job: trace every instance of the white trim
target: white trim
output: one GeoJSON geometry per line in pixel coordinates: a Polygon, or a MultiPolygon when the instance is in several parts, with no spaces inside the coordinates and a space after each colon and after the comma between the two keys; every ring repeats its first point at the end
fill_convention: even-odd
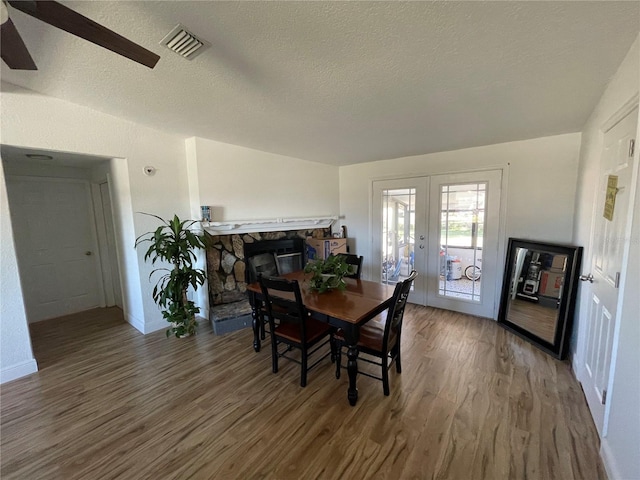
{"type": "Polygon", "coordinates": [[[5,368],[0,369],[0,383],[4,383],[29,375],[38,371],[37,363],[35,359],[33,358],[5,368]]]}
{"type": "Polygon", "coordinates": [[[329,228],[339,218],[335,216],[327,217],[299,218],[282,218],[258,220],[245,220],[221,222],[201,222],[203,229],[212,235],[226,235],[244,233],[252,233],[310,229],[329,228]]]}
{"type": "Polygon", "coordinates": [[[123,312],[125,313],[126,321],[131,325],[137,330],[142,333],[145,334],[145,324],[144,320],[141,321],[136,318],[128,312],[123,312]]]}

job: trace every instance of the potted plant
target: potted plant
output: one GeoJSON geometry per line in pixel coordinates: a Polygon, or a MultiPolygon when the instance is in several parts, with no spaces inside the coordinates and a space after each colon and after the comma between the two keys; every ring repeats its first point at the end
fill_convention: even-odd
{"type": "Polygon", "coordinates": [[[170,220],[165,220],[158,216],[144,213],[156,218],[161,221],[162,225],[152,232],[148,232],[138,237],[135,242],[135,247],[148,242],[149,246],[144,256],[145,261],[151,259],[152,265],[161,260],[172,265],[170,269],[165,267],[155,269],[150,273],[150,278],[157,272],[165,272],[157,281],[152,293],[154,301],[162,309],[163,317],[172,325],[166,332],[167,337],[173,333],[177,338],[195,334],[198,323],[195,316],[200,310],[193,301],[188,300],[187,291],[190,286],[196,289],[204,284],[207,275],[203,270],[194,268],[193,263],[196,259],[195,249],[204,248],[203,238],[189,229],[196,220],[182,220],[176,215],[170,220]]]}
{"type": "Polygon", "coordinates": [[[305,273],[312,273],[312,277],[309,281],[310,288],[321,293],[336,288],[342,290],[346,288],[346,284],[343,279],[345,275],[354,273],[351,265],[347,264],[344,257],[331,255],[325,259],[319,259],[308,262],[304,269],[305,273]]]}

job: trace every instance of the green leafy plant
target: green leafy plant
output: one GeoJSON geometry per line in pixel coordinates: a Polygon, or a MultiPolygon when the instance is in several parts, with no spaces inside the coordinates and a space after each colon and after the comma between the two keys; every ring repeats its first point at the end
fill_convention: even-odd
{"type": "Polygon", "coordinates": [[[351,265],[347,264],[344,258],[339,256],[331,255],[325,259],[320,259],[308,262],[304,269],[305,273],[312,273],[312,277],[309,281],[309,285],[311,289],[321,293],[334,289],[345,290],[346,284],[342,278],[346,275],[354,273],[351,265]]]}
{"type": "Polygon", "coordinates": [[[204,270],[194,268],[193,263],[196,259],[195,250],[205,247],[202,237],[191,231],[190,227],[195,224],[195,220],[182,220],[176,215],[169,221],[153,214],[143,213],[161,220],[162,225],[152,232],[148,232],[138,237],[135,242],[135,249],[146,243],[150,243],[144,256],[145,261],[151,260],[153,266],[159,261],[171,264],[171,268],[164,267],[155,269],[150,273],[150,279],[157,272],[164,272],[154,286],[152,295],[155,302],[162,310],[164,319],[172,325],[166,332],[167,337],[173,333],[177,338],[195,334],[198,323],[195,316],[200,310],[193,301],[188,300],[187,291],[189,287],[196,289],[204,284],[206,277],[204,270]]]}

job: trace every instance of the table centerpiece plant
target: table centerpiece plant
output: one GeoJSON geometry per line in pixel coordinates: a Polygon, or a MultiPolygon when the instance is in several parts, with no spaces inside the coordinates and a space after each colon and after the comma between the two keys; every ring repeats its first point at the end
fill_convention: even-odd
{"type": "Polygon", "coordinates": [[[170,263],[171,268],[162,267],[154,269],[150,274],[149,279],[157,272],[164,272],[157,281],[152,294],[154,301],[162,310],[163,318],[172,325],[166,332],[167,337],[173,334],[179,338],[195,334],[198,323],[195,316],[201,310],[187,296],[188,287],[195,289],[204,284],[206,277],[205,270],[194,268],[196,257],[195,250],[205,248],[203,238],[190,229],[198,221],[192,220],[182,220],[176,215],[169,221],[153,214],[143,213],[161,220],[162,224],[156,230],[140,235],[135,242],[135,248],[148,241],[149,245],[144,257],[145,262],[150,259],[153,266],[157,261],[170,263]]]}
{"type": "Polygon", "coordinates": [[[343,279],[344,276],[353,273],[353,267],[347,263],[343,257],[331,255],[325,259],[310,260],[306,265],[304,269],[305,273],[312,273],[311,277],[308,281],[311,290],[321,293],[334,289],[344,290],[346,287],[346,283],[343,279]]]}

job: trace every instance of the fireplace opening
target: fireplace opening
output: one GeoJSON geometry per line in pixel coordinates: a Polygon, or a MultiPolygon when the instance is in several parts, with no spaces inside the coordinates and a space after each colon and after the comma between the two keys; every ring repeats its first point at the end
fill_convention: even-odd
{"type": "MultiPolygon", "coordinates": [[[[278,269],[280,274],[284,274],[299,270],[304,267],[304,240],[300,238],[294,238],[290,239],[267,240],[244,244],[244,255],[246,260],[255,255],[263,253],[275,253],[278,264],[278,269]]],[[[247,283],[251,283],[258,280],[251,277],[251,271],[247,267],[245,274],[247,283]]]]}

